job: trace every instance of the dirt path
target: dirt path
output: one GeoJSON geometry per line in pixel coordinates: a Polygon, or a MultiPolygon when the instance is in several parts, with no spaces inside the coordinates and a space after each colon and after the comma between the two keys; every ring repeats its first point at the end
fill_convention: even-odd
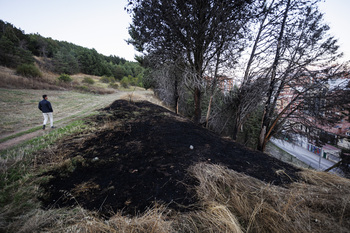
{"type": "MultiPolygon", "coordinates": [[[[66,113],[62,116],[62,112],[59,117],[54,117],[54,124],[56,128],[62,127],[66,125],[75,120],[82,118],[91,114],[97,110],[105,107],[109,105],[117,99],[138,100],[138,99],[147,100],[154,103],[158,101],[154,96],[152,91],[140,90],[129,92],[118,92],[110,95],[106,95],[98,96],[91,101],[87,104],[83,104],[74,110],[66,110],[70,113],[66,113]]],[[[49,127],[45,130],[39,129],[33,132],[29,132],[5,141],[0,144],[0,151],[8,149],[17,145],[21,143],[36,137],[45,135],[56,129],[50,129],[49,127]]],[[[19,130],[7,135],[1,137],[3,138],[18,134],[41,126],[42,125],[34,125],[25,129],[19,130]]]]}

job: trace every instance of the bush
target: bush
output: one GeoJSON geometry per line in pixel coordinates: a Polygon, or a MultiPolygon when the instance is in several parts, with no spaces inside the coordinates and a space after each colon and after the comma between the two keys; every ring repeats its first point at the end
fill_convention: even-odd
{"type": "Polygon", "coordinates": [[[91,85],[95,83],[95,81],[90,77],[85,77],[82,82],[88,84],[90,84],[91,85]]]}
{"type": "Polygon", "coordinates": [[[110,77],[104,76],[100,78],[101,82],[106,83],[115,83],[116,81],[114,77],[110,77]]]}
{"type": "Polygon", "coordinates": [[[119,85],[116,83],[110,83],[109,86],[110,88],[117,89],[119,88],[119,85]]]}
{"type": "Polygon", "coordinates": [[[22,64],[18,66],[17,65],[16,73],[23,76],[28,77],[42,77],[42,74],[38,68],[33,64],[22,64]]]}
{"type": "Polygon", "coordinates": [[[86,86],[76,86],[75,88],[80,91],[85,92],[90,92],[90,89],[86,86]]]}
{"type": "Polygon", "coordinates": [[[129,87],[129,83],[130,83],[128,78],[127,77],[123,77],[123,78],[120,82],[121,86],[124,88],[128,88],[129,87]]]}
{"type": "Polygon", "coordinates": [[[57,79],[62,82],[69,83],[73,81],[73,80],[69,75],[65,74],[61,74],[61,76],[57,79]]]}

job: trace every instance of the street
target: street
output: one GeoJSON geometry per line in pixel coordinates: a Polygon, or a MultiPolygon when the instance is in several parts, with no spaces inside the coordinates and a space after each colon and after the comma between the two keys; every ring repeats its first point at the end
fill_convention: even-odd
{"type": "Polygon", "coordinates": [[[335,162],[330,161],[319,156],[311,152],[306,149],[288,142],[282,140],[276,139],[271,139],[270,142],[294,156],[308,165],[313,168],[317,170],[323,171],[328,168],[335,164],[333,163],[335,162]]]}

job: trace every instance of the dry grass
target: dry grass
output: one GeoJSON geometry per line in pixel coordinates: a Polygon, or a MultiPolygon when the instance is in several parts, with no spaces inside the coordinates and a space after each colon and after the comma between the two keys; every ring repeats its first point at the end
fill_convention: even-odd
{"type": "Polygon", "coordinates": [[[17,75],[14,70],[1,66],[0,67],[0,88],[18,88],[39,89],[56,90],[61,89],[63,89],[53,83],[52,79],[52,75],[48,73],[44,73],[44,78],[28,78],[17,75]]]}
{"type": "Polygon", "coordinates": [[[143,89],[139,88],[135,88],[131,93],[127,93],[121,96],[120,99],[122,99],[126,100],[130,102],[147,101],[156,104],[165,108],[168,108],[161,100],[154,95],[153,91],[144,91],[143,89]]]}
{"type": "Polygon", "coordinates": [[[10,232],[26,233],[33,232],[76,232],[97,233],[104,232],[127,233],[131,232],[138,233],[144,232],[151,233],[159,233],[176,232],[172,224],[173,222],[167,218],[167,208],[159,206],[145,212],[143,215],[131,218],[124,216],[120,212],[108,220],[104,220],[98,217],[97,218],[97,213],[84,210],[80,207],[72,209],[44,210],[37,209],[19,217],[16,221],[10,224],[6,229],[10,232]]]}
{"type": "Polygon", "coordinates": [[[164,233],[171,232],[176,232],[173,226],[173,221],[168,218],[168,217],[171,212],[163,206],[155,206],[154,208],[150,209],[143,214],[139,216],[131,218],[126,217],[120,214],[120,213],[113,216],[107,223],[117,232],[123,233],[132,232],[139,233],[143,232],[156,233],[160,232],[164,233]]]}
{"type": "Polygon", "coordinates": [[[221,232],[240,233],[244,232],[238,220],[230,210],[225,206],[219,203],[213,202],[207,202],[203,207],[202,206],[203,210],[194,211],[187,214],[179,215],[176,222],[178,224],[176,228],[179,232],[185,232],[208,233],[217,233],[221,232]]]}
{"type": "MultiPolygon", "coordinates": [[[[350,181],[330,174],[308,170],[303,171],[301,175],[305,181],[294,183],[288,188],[284,188],[267,184],[256,179],[216,165],[198,164],[191,169],[191,173],[199,180],[199,185],[196,190],[205,211],[210,211],[214,202],[219,208],[226,207],[231,213],[226,222],[229,222],[235,215],[242,227],[242,232],[349,232],[350,228],[350,181]]],[[[232,232],[228,226],[217,231],[218,232],[232,232]]],[[[210,223],[216,221],[212,220],[206,224],[211,225],[210,223]]],[[[195,219],[199,216],[191,216],[195,219]]]]}

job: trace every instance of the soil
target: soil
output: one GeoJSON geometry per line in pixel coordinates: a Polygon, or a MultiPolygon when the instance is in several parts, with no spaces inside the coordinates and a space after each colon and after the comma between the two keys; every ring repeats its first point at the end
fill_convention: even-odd
{"type": "Polygon", "coordinates": [[[62,141],[58,146],[59,154],[67,157],[66,164],[45,174],[52,178],[42,187],[44,191],[42,201],[47,208],[73,206],[79,205],[87,209],[96,211],[107,218],[120,210],[124,214],[134,215],[142,212],[151,207],[155,202],[165,204],[171,209],[186,211],[194,207],[197,202],[193,188],[198,182],[188,174],[188,168],[196,163],[201,162],[220,164],[268,183],[283,186],[298,179],[297,174],[299,169],[260,152],[250,150],[226,138],[222,138],[212,132],[193,123],[189,120],[173,113],[164,108],[146,101],[131,103],[124,100],[117,100],[108,107],[102,110],[99,115],[89,119],[90,124],[94,125],[97,130],[84,137],[76,135],[62,141]],[[276,172],[280,170],[285,172],[276,172]]]}

